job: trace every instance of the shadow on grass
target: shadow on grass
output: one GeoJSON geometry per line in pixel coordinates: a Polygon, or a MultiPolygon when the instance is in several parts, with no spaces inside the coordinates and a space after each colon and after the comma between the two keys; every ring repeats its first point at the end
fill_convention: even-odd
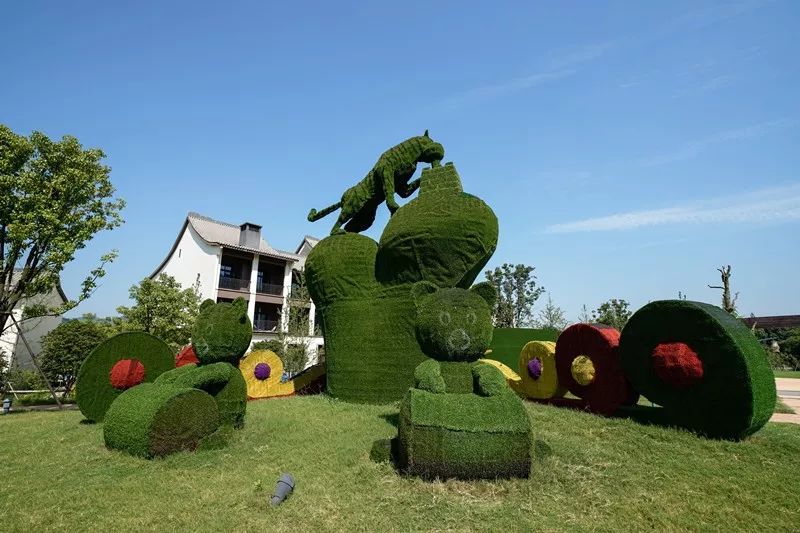
{"type": "Polygon", "coordinates": [[[381,414],[380,417],[390,423],[393,427],[397,428],[399,424],[399,413],[395,412],[393,413],[385,414],[381,414]]]}

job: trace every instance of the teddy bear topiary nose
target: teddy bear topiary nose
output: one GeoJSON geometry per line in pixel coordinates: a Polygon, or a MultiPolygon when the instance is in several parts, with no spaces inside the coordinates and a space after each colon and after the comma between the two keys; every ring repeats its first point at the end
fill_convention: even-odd
{"type": "Polygon", "coordinates": [[[464,329],[456,329],[448,336],[448,346],[451,350],[451,352],[463,352],[469,347],[471,340],[469,336],[464,329]]]}

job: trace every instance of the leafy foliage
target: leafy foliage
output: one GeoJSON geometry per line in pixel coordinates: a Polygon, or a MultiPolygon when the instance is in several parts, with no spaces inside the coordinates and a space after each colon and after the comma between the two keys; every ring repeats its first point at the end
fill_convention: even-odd
{"type": "Polygon", "coordinates": [[[185,288],[173,277],[162,273],[155,280],[146,277],[137,285],[132,286],[129,291],[129,296],[135,303],[132,307],[119,306],[116,311],[122,316],[124,322],[121,326],[128,330],[140,330],[157,336],[172,346],[176,351],[189,342],[192,329],[198,316],[200,300],[199,282],[189,288],[185,288]]]}
{"type": "Polygon", "coordinates": [[[487,281],[495,286],[498,296],[493,311],[493,322],[496,327],[516,328],[530,325],[533,317],[532,309],[537,299],[545,292],[545,288],[537,285],[536,277],[533,273],[536,267],[521,264],[513,265],[506,263],[492,270],[487,270],[485,274],[487,281]]]}
{"type": "Polygon", "coordinates": [[[564,311],[552,301],[551,295],[548,293],[547,302],[542,310],[540,310],[534,322],[536,327],[540,329],[553,329],[559,331],[565,329],[568,324],[564,311]]]}
{"type": "Polygon", "coordinates": [[[621,331],[633,313],[629,309],[629,303],[623,299],[612,299],[601,304],[596,310],[592,311],[592,321],[598,323],[607,325],[621,331]]]}
{"type": "MultiPolygon", "coordinates": [[[[101,162],[105,155],[100,149],[84,149],[76,138],[67,135],[57,142],[38,131],[27,137],[16,134],[4,125],[0,125],[0,220],[0,331],[6,328],[7,314],[24,298],[48,293],[57,287],[62,269],[93,236],[103,230],[110,230],[122,224],[120,213],[125,201],[114,197],[114,189],[109,178],[110,168],[101,162]]],[[[57,308],[38,310],[42,314],[60,314],[90,296],[97,284],[97,280],[105,275],[104,265],[116,258],[116,251],[101,256],[100,264],[83,280],[81,293],[77,299],[57,308]]]]}
{"type": "Polygon", "coordinates": [[[78,371],[82,363],[97,346],[107,338],[106,333],[93,322],[80,320],[70,320],[64,322],[44,336],[42,344],[43,348],[39,359],[42,370],[47,378],[52,383],[62,382],[66,392],[70,391],[77,378],[78,371]]]}

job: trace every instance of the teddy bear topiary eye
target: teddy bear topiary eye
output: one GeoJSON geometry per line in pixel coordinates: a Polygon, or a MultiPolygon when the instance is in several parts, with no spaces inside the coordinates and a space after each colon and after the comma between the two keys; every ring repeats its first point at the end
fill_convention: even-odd
{"type": "Polygon", "coordinates": [[[440,311],[439,316],[439,322],[443,325],[449,325],[451,321],[451,316],[449,312],[442,310],[444,311],[440,311]]]}
{"type": "Polygon", "coordinates": [[[468,311],[466,315],[466,319],[467,323],[471,325],[476,323],[477,319],[476,314],[472,311],[468,311]]]}

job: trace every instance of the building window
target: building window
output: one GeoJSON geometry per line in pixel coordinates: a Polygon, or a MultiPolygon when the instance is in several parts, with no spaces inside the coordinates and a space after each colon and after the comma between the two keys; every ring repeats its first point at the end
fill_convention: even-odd
{"type": "Polygon", "coordinates": [[[233,276],[232,267],[233,266],[229,265],[222,264],[220,268],[220,277],[223,278],[232,278],[233,276]]]}

